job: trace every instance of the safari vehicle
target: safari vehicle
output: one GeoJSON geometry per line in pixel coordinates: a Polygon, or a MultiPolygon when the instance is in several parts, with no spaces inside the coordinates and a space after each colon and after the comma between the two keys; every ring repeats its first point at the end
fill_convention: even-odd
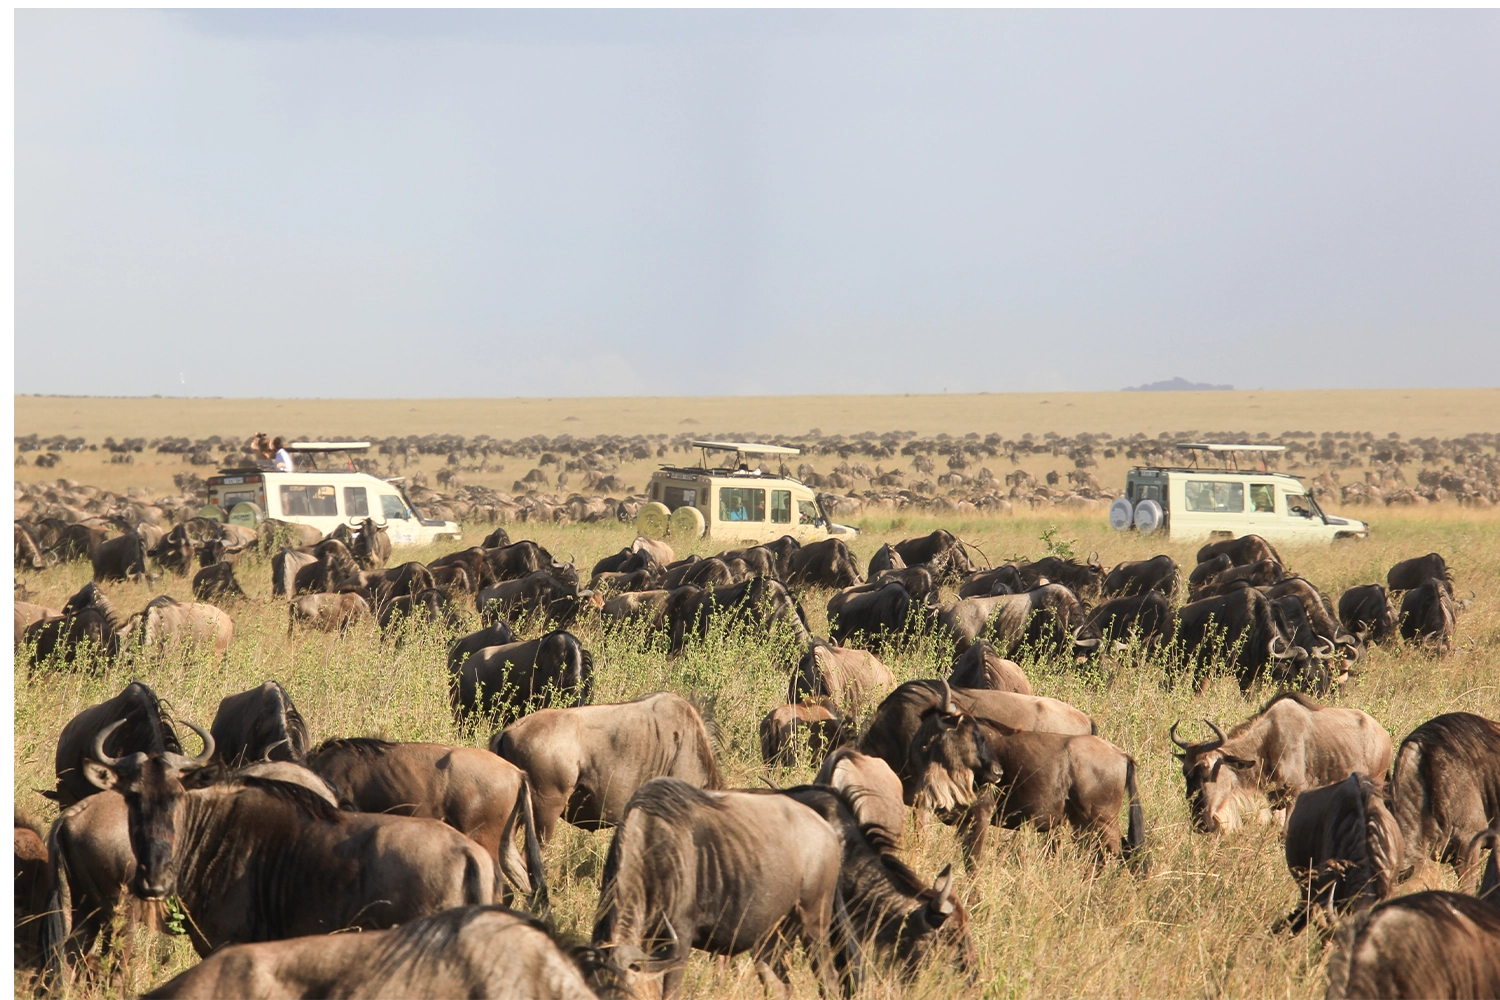
{"type": "Polygon", "coordinates": [[[383,479],[356,470],[351,454],[368,450],[369,442],[299,442],[288,445],[296,471],[289,473],[263,467],[224,469],[208,480],[209,504],[202,510],[203,515],[253,528],[267,518],[312,526],[326,535],[344,522],[356,528],[367,518],[384,527],[393,546],[423,546],[444,537],[459,538],[461,531],[455,522],[422,518],[404,492],[401,478],[383,479]],[[343,454],[343,461],[324,459],[325,468],[318,468],[320,455],[343,454]]]}
{"type": "Polygon", "coordinates": [[[1194,454],[1193,468],[1136,467],[1127,476],[1126,495],[1115,500],[1109,511],[1111,526],[1118,531],[1134,530],[1144,535],[1159,532],[1173,540],[1192,541],[1257,534],[1275,543],[1322,542],[1369,536],[1366,522],[1330,516],[1322,511],[1305,485],[1294,476],[1266,471],[1263,455],[1285,451],[1281,445],[1182,443],[1176,447],[1194,454]],[[1260,471],[1239,469],[1239,455],[1262,455],[1260,471]],[[1198,455],[1218,457],[1220,469],[1198,467],[1198,455]]]}
{"type": "Polygon", "coordinates": [[[834,523],[810,488],[788,474],[784,463],[779,463],[779,473],[773,476],[749,465],[750,456],[793,456],[801,453],[795,448],[744,442],[693,441],[690,445],[701,449],[701,461],[698,467],[664,466],[653,475],[648,487],[649,500],[637,515],[637,531],[649,538],[709,538],[727,543],[758,544],[789,535],[805,543],[839,535],[849,539],[859,533],[854,528],[834,523]],[[727,465],[710,467],[710,453],[725,453],[733,456],[727,465]]]}

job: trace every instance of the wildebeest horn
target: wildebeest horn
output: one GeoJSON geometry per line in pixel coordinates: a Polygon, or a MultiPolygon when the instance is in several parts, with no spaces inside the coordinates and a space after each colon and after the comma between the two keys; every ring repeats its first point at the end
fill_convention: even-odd
{"type": "Polygon", "coordinates": [[[1214,750],[1219,748],[1226,742],[1227,738],[1217,725],[1208,719],[1203,719],[1204,723],[1214,732],[1216,739],[1202,745],[1200,749],[1205,752],[1214,750]]]}
{"type": "Polygon", "coordinates": [[[1313,652],[1312,655],[1321,659],[1326,659],[1332,657],[1336,651],[1336,646],[1334,642],[1323,636],[1318,636],[1317,638],[1323,650],[1319,652],[1313,652]]]}
{"type": "Polygon", "coordinates": [[[1169,737],[1173,743],[1183,750],[1192,750],[1197,744],[1182,741],[1176,736],[1176,732],[1180,723],[1180,718],[1172,726],[1169,731],[1169,737]]]}
{"type": "Polygon", "coordinates": [[[119,759],[107,755],[104,751],[104,744],[107,738],[117,729],[125,723],[126,719],[120,719],[96,733],[91,750],[93,758],[106,767],[113,767],[119,763],[119,759]]]}
{"type": "Polygon", "coordinates": [[[210,733],[191,721],[181,720],[183,724],[198,734],[203,743],[203,749],[197,757],[187,758],[187,763],[196,766],[206,765],[212,757],[215,749],[215,742],[210,733]]]}
{"type": "Polygon", "coordinates": [[[1087,564],[1094,567],[1103,568],[1099,560],[1097,551],[1093,551],[1088,558],[1087,564]]]}
{"type": "Polygon", "coordinates": [[[934,895],[929,903],[929,909],[935,914],[945,917],[951,914],[955,908],[950,899],[952,888],[952,866],[949,862],[939,873],[933,885],[934,895]]]}
{"type": "Polygon", "coordinates": [[[944,697],[942,711],[944,715],[950,715],[955,714],[956,709],[952,701],[952,692],[951,687],[947,679],[943,679],[944,697]]]}

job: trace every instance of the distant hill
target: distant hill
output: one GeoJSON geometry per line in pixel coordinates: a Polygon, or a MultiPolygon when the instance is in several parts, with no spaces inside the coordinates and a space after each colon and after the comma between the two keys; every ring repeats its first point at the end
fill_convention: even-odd
{"type": "Polygon", "coordinates": [[[1180,377],[1175,377],[1171,379],[1132,387],[1127,387],[1121,391],[1198,391],[1221,390],[1233,390],[1233,385],[1218,385],[1203,383],[1190,382],[1180,377]]]}

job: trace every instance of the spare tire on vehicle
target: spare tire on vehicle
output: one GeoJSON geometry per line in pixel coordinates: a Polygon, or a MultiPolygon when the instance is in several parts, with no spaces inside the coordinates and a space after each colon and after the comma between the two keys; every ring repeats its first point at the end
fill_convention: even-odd
{"type": "Polygon", "coordinates": [[[1109,520],[1112,528],[1117,531],[1124,531],[1130,528],[1134,520],[1134,507],[1129,499],[1123,496],[1114,500],[1109,509],[1109,520]]]}
{"type": "Polygon", "coordinates": [[[636,518],[636,527],[639,534],[651,539],[658,540],[666,537],[669,529],[671,512],[663,503],[652,501],[642,506],[636,518]]]}
{"type": "Polygon", "coordinates": [[[1150,535],[1163,526],[1164,520],[1164,513],[1159,503],[1152,499],[1145,499],[1135,506],[1135,513],[1134,522],[1137,529],[1141,534],[1150,535]]]}
{"type": "Polygon", "coordinates": [[[671,533],[674,538],[685,539],[694,539],[702,537],[706,528],[706,521],[703,515],[697,508],[690,506],[683,506],[672,512],[670,520],[671,533]]]}

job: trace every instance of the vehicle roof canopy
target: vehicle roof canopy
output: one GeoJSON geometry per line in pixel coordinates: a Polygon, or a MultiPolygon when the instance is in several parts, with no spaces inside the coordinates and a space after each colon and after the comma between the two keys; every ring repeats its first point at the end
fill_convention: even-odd
{"type": "Polygon", "coordinates": [[[733,451],[745,454],[796,455],[800,454],[800,449],[791,447],[745,442],[691,441],[690,446],[712,451],[733,451]]]}
{"type": "Polygon", "coordinates": [[[321,452],[352,451],[368,450],[371,442],[365,441],[351,441],[349,442],[294,442],[287,446],[287,451],[317,453],[321,452]]]}
{"type": "Polygon", "coordinates": [[[1213,453],[1252,452],[1282,452],[1286,450],[1285,445],[1253,444],[1192,443],[1183,442],[1175,445],[1179,450],[1190,451],[1203,451],[1213,453]]]}

